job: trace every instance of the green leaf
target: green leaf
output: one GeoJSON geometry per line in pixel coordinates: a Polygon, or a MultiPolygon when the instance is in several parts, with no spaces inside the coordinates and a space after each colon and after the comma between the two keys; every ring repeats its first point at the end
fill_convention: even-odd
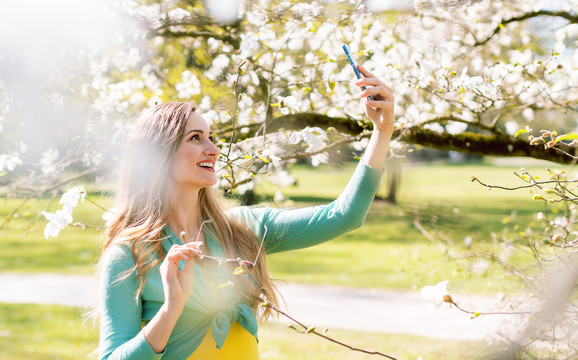
{"type": "Polygon", "coordinates": [[[335,83],[334,81],[328,81],[329,87],[333,93],[336,84],[335,83]]]}
{"type": "Polygon", "coordinates": [[[522,129],[518,130],[514,136],[514,137],[518,137],[519,135],[524,133],[528,133],[529,132],[525,129],[522,129]]]}
{"type": "Polygon", "coordinates": [[[241,275],[245,273],[244,269],[240,266],[238,267],[234,270],[233,275],[241,275]]]}
{"type": "Polygon", "coordinates": [[[472,315],[471,319],[473,319],[479,317],[481,314],[478,312],[474,312],[472,315]]]}
{"type": "Polygon", "coordinates": [[[576,133],[569,133],[556,137],[555,139],[555,143],[557,143],[563,140],[578,140],[578,134],[576,133]]]}

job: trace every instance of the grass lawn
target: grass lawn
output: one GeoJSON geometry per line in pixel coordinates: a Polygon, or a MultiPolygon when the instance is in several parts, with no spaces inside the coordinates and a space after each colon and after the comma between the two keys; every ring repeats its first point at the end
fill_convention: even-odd
{"type": "MultiPolygon", "coordinates": [[[[0,230],[0,244],[2,248],[0,255],[0,271],[7,272],[26,272],[30,273],[45,272],[55,273],[86,274],[91,273],[98,257],[98,249],[102,240],[102,232],[91,228],[82,229],[77,227],[69,227],[63,230],[57,238],[44,239],[43,231],[47,222],[40,213],[43,209],[53,212],[60,209],[59,196],[55,202],[48,199],[23,201],[19,199],[0,199],[0,224],[8,219],[7,223],[0,230]],[[15,207],[20,207],[15,216],[7,217],[15,207]]],[[[79,205],[74,212],[74,222],[79,222],[89,225],[103,225],[101,217],[103,211],[90,203],[86,202],[79,205]]]]}
{"type": "MultiPolygon", "coordinates": [[[[66,360],[96,358],[90,355],[98,347],[97,332],[91,324],[82,320],[82,313],[81,309],[62,306],[20,304],[0,304],[0,350],[0,360],[16,359],[29,360],[66,360]]],[[[328,334],[334,338],[353,346],[378,351],[404,359],[415,360],[419,355],[428,360],[472,359],[472,354],[480,353],[484,347],[483,343],[470,341],[440,340],[411,336],[352,331],[330,330],[328,334]]],[[[281,324],[270,323],[261,326],[259,332],[260,341],[259,346],[262,359],[294,360],[301,359],[374,359],[381,358],[351,351],[312,335],[299,334],[281,324]]]]}
{"type": "MultiPolygon", "coordinates": [[[[452,292],[487,293],[515,291],[520,287],[500,270],[491,266],[482,273],[473,274],[470,270],[473,263],[467,260],[449,261],[437,243],[430,243],[414,225],[414,219],[418,218],[423,227],[434,234],[437,229],[456,243],[447,249],[458,256],[465,248],[463,241],[466,236],[472,237],[474,245],[490,243],[491,232],[500,233],[505,226],[514,233],[517,223],[522,228],[532,221],[535,212],[543,209],[542,203],[531,199],[529,189],[513,192],[487,189],[468,180],[473,175],[490,184],[517,185],[522,183],[511,172],[520,170],[518,166],[462,165],[437,164],[424,166],[404,166],[398,204],[394,205],[375,201],[363,227],[328,243],[316,247],[270,256],[268,265],[273,277],[293,282],[330,284],[363,287],[390,288],[414,291],[425,285],[450,279],[452,292]],[[511,216],[514,209],[517,216],[511,216]]],[[[82,274],[92,273],[103,233],[92,229],[67,228],[56,238],[45,240],[42,233],[46,222],[39,212],[43,209],[54,211],[60,207],[57,203],[44,200],[32,200],[21,207],[0,230],[0,271],[37,272],[52,272],[82,274]]],[[[328,203],[340,193],[353,171],[355,164],[347,164],[340,168],[321,167],[317,169],[300,166],[292,167],[291,172],[298,180],[298,185],[281,189],[263,180],[256,186],[262,200],[270,202],[275,191],[280,190],[293,201],[280,206],[298,207],[328,203]]],[[[75,220],[90,225],[102,225],[102,210],[86,201],[75,210],[75,220]]],[[[0,225],[20,202],[16,199],[0,199],[0,225]]],[[[545,178],[547,174],[544,166],[535,166],[534,173],[545,178]]],[[[531,260],[529,255],[520,255],[516,261],[527,262],[531,260]]],[[[111,199],[102,199],[97,195],[91,198],[107,205],[111,199]]]]}
{"type": "MultiPolygon", "coordinates": [[[[492,265],[482,273],[472,273],[472,259],[449,261],[437,243],[430,242],[414,225],[414,219],[418,218],[421,225],[433,234],[437,229],[456,244],[446,248],[457,257],[465,250],[464,239],[468,236],[472,238],[474,246],[483,246],[491,243],[491,232],[501,233],[505,226],[511,235],[533,221],[535,212],[544,210],[543,203],[533,200],[529,190],[510,191],[490,190],[469,180],[472,175],[487,183],[518,187],[522,182],[512,173],[519,170],[519,166],[461,165],[445,165],[404,166],[398,204],[394,205],[383,202],[374,202],[363,227],[328,243],[316,247],[293,252],[273,255],[269,258],[268,266],[273,276],[297,282],[414,290],[444,280],[450,280],[452,290],[467,293],[516,292],[521,286],[514,278],[506,276],[502,269],[492,265]]],[[[264,181],[258,187],[258,192],[270,197],[278,190],[295,201],[292,206],[307,204],[311,205],[328,202],[346,185],[355,164],[350,164],[340,169],[318,169],[316,173],[305,167],[295,167],[291,172],[298,180],[298,185],[282,189],[264,181]]],[[[513,258],[518,264],[533,261],[529,249],[513,258]]],[[[529,171],[544,178],[548,175],[544,167],[526,167],[529,171]]],[[[386,190],[385,176],[380,193],[386,190]]]]}

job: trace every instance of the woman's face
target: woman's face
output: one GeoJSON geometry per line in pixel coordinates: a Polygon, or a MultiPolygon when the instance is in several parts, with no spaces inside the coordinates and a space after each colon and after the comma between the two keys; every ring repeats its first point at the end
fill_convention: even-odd
{"type": "Polygon", "coordinates": [[[217,178],[215,174],[215,164],[219,154],[219,150],[213,142],[213,135],[206,121],[197,112],[192,112],[187,121],[185,128],[184,135],[173,156],[171,163],[170,170],[172,178],[176,186],[184,190],[191,189],[198,190],[201,188],[215,185],[217,182],[217,178]]]}

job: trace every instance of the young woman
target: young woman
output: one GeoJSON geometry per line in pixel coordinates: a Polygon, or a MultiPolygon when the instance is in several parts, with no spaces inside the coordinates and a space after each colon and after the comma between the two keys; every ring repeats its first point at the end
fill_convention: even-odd
{"type": "Polygon", "coordinates": [[[270,314],[268,308],[258,314],[259,294],[264,293],[269,301],[277,303],[276,290],[267,272],[264,254],[303,248],[329,240],[362,225],[379,183],[393,128],[393,96],[391,88],[360,66],[364,78],[357,81],[355,85],[368,87],[359,95],[363,98],[372,96],[372,101],[365,100],[366,112],[374,126],[366,151],[343,193],[332,204],[293,210],[280,210],[271,208],[239,207],[224,211],[213,185],[217,183],[214,167],[220,152],[213,142],[212,132],[204,119],[188,103],[170,103],[157,106],[144,112],[137,119],[123,159],[116,206],[118,210],[115,219],[108,224],[100,268],[101,284],[101,324],[99,359],[258,359],[256,314],[265,320],[270,314]],[[202,254],[221,259],[242,259],[244,272],[232,271],[226,264],[240,265],[237,261],[215,260],[202,254]]]}

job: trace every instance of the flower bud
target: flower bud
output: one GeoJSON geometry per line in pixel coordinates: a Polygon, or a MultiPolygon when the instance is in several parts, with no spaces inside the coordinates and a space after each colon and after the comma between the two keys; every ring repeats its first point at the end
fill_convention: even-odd
{"type": "Polygon", "coordinates": [[[553,243],[554,242],[559,241],[563,238],[562,237],[560,234],[555,234],[552,238],[553,243]]]}

